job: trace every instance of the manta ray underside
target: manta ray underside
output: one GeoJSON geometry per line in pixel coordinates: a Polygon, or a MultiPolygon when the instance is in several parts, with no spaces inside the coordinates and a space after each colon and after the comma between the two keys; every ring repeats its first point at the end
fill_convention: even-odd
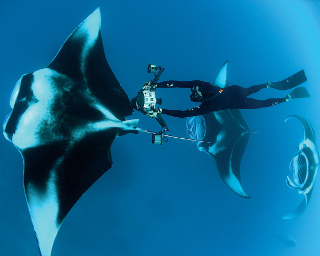
{"type": "MultiPolygon", "coordinates": [[[[222,110],[209,113],[204,115],[193,117],[187,119],[187,130],[188,134],[191,139],[201,140],[206,142],[198,142],[197,146],[199,150],[207,153],[215,160],[219,174],[228,187],[237,194],[242,197],[249,198],[242,187],[240,175],[240,163],[248,141],[250,132],[248,127],[239,110],[237,108],[232,110],[222,110]]],[[[227,71],[228,60],[221,68],[213,83],[213,85],[223,88],[228,86],[227,71]]]]}
{"type": "Polygon", "coordinates": [[[304,198],[300,204],[289,214],[281,218],[284,219],[292,219],[298,217],[303,214],[310,200],[312,193],[315,180],[319,167],[319,155],[316,144],[315,134],[312,126],[307,120],[300,116],[292,115],[285,119],[285,121],[293,117],[298,118],[302,124],[304,128],[304,137],[303,141],[299,145],[299,150],[292,159],[290,163],[290,168],[293,173],[293,181],[287,176],[287,184],[291,189],[298,190],[298,193],[304,195],[304,198]]]}
{"type": "Polygon", "coordinates": [[[61,224],[72,207],[86,190],[104,173],[112,166],[110,147],[117,136],[129,133],[136,133],[137,120],[126,121],[125,117],[131,115],[133,111],[128,98],[110,68],[105,57],[102,41],[100,24],[101,20],[99,7],[83,22],[75,29],[65,42],[52,62],[45,68],[22,76],[15,86],[10,103],[12,111],[6,120],[4,126],[4,136],[15,145],[22,155],[24,162],[24,183],[25,193],[29,210],[38,241],[39,248],[42,256],[50,256],[54,241],[61,224]]]}

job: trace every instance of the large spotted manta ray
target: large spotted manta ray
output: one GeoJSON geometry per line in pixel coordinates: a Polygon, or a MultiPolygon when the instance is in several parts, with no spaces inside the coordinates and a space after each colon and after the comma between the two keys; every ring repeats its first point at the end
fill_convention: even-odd
{"type": "Polygon", "coordinates": [[[304,198],[298,206],[289,214],[281,218],[284,219],[292,219],[298,217],[303,214],[310,200],[312,193],[315,180],[319,167],[319,155],[316,144],[315,134],[313,129],[311,125],[307,120],[300,116],[294,115],[288,117],[285,121],[293,117],[298,118],[302,124],[304,128],[304,137],[303,141],[299,145],[299,150],[292,159],[290,164],[290,168],[293,172],[293,181],[287,176],[287,185],[292,189],[297,190],[299,194],[303,194],[304,198]]]}
{"type": "Polygon", "coordinates": [[[82,23],[78,26],[65,42],[52,62],[45,68],[22,76],[16,85],[11,98],[12,111],[5,122],[4,127],[4,136],[13,143],[20,152],[24,161],[24,186],[26,198],[39,247],[42,256],[50,256],[53,244],[58,231],[66,215],[81,196],[94,182],[112,166],[110,148],[116,136],[137,132],[137,127],[138,120],[126,120],[125,117],[131,115],[133,111],[129,100],[106,61],[102,41],[100,25],[101,21],[99,7],[82,23]]]}
{"type": "MultiPolygon", "coordinates": [[[[222,179],[230,189],[238,195],[245,198],[249,198],[242,187],[240,173],[240,165],[249,137],[250,131],[246,123],[241,114],[240,110],[236,109],[232,109],[228,110],[222,110],[209,113],[204,115],[192,117],[187,119],[187,131],[190,138],[202,141],[197,143],[198,149],[210,155],[215,160],[219,174],[222,179]]],[[[221,68],[216,77],[212,85],[222,88],[229,86],[227,74],[227,69],[228,61],[226,61],[221,68]]]]}

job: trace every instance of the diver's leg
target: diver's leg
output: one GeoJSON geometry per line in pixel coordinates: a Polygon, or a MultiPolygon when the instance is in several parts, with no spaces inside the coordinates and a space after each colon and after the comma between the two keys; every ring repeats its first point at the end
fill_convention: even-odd
{"type": "Polygon", "coordinates": [[[291,99],[304,98],[310,97],[309,93],[305,87],[297,87],[290,93],[285,96],[287,97],[281,98],[272,98],[264,100],[259,100],[250,98],[242,99],[244,100],[240,99],[240,97],[238,101],[234,101],[234,103],[238,108],[239,109],[252,109],[263,108],[272,106],[291,100],[291,99]]]}
{"type": "Polygon", "coordinates": [[[261,90],[265,88],[267,88],[266,84],[263,84],[259,85],[254,85],[248,88],[245,88],[237,85],[233,85],[225,88],[224,91],[227,92],[228,92],[229,97],[231,97],[236,101],[241,100],[239,101],[243,101],[247,98],[246,97],[261,90]]]}
{"type": "Polygon", "coordinates": [[[286,102],[286,98],[272,98],[264,100],[260,100],[249,98],[245,99],[245,100],[238,104],[238,108],[241,109],[255,109],[268,107],[276,105],[281,103],[286,102]]]}
{"type": "Polygon", "coordinates": [[[255,85],[248,87],[250,88],[246,88],[247,90],[247,95],[245,96],[248,96],[252,94],[256,93],[263,89],[268,88],[267,84],[261,84],[259,85],[255,85]]]}

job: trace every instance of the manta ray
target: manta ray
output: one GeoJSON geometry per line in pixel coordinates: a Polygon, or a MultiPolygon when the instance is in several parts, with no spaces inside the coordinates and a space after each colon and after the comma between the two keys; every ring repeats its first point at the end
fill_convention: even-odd
{"type": "MultiPolygon", "coordinates": [[[[187,119],[187,132],[190,138],[203,141],[205,141],[196,143],[199,150],[209,154],[215,161],[218,171],[222,179],[230,189],[238,195],[245,198],[249,198],[242,187],[240,175],[240,165],[249,137],[250,131],[244,119],[241,114],[240,110],[236,109],[228,110],[230,109],[212,112],[204,115],[192,117],[187,119]]],[[[228,61],[226,61],[221,68],[216,77],[212,85],[222,88],[229,86],[227,75],[227,69],[228,61]]]]}
{"type": "Polygon", "coordinates": [[[53,244],[58,231],[65,217],[84,192],[112,166],[112,161],[110,149],[115,137],[129,133],[137,133],[138,120],[125,120],[133,111],[129,99],[117,80],[106,60],[102,42],[100,9],[98,8],[73,31],[50,64],[45,68],[23,75],[15,85],[10,102],[12,111],[4,122],[4,136],[13,143],[23,157],[24,169],[24,190],[30,214],[40,250],[41,256],[50,256],[53,244]]]}
{"type": "Polygon", "coordinates": [[[299,145],[299,151],[295,154],[290,163],[290,168],[293,172],[293,182],[288,176],[286,181],[287,185],[292,189],[296,190],[305,197],[295,210],[291,213],[281,218],[284,219],[292,219],[298,217],[303,214],[310,200],[312,193],[315,180],[319,167],[319,155],[316,144],[315,135],[314,131],[311,125],[307,120],[300,116],[292,115],[285,119],[285,122],[291,118],[294,117],[298,118],[302,124],[304,128],[304,137],[303,141],[299,145]]]}

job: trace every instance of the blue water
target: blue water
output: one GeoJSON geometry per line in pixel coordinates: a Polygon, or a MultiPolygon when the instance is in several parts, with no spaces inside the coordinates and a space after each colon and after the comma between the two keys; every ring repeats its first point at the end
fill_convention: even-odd
{"type": "MultiPolygon", "coordinates": [[[[0,56],[1,84],[0,119],[4,120],[10,111],[9,100],[14,85],[21,75],[44,67],[50,62],[73,29],[100,5],[102,16],[102,32],[106,56],[111,68],[130,98],[134,97],[143,84],[153,77],[146,72],[149,62],[167,68],[160,79],[191,80],[197,79],[212,82],[223,62],[230,60],[228,69],[230,83],[247,87],[251,85],[281,80],[304,68],[308,79],[305,84],[312,98],[295,100],[271,108],[241,111],[250,129],[259,132],[251,135],[241,165],[241,175],[244,189],[252,199],[239,198],[221,181],[213,160],[208,155],[198,151],[193,143],[171,139],[161,146],[152,145],[150,136],[145,134],[123,136],[117,139],[112,148],[114,166],[86,192],[66,217],[53,246],[52,256],[61,255],[183,255],[262,256],[285,255],[319,255],[320,205],[320,182],[316,180],[312,198],[306,212],[296,220],[282,220],[281,216],[290,212],[303,198],[285,185],[286,176],[291,174],[288,168],[290,161],[303,137],[302,125],[297,120],[283,121],[289,114],[302,115],[312,124],[317,136],[320,124],[318,117],[319,107],[320,61],[320,1],[279,0],[151,1],[28,1],[0,0],[0,56]]],[[[0,200],[1,218],[0,255],[38,255],[38,250],[23,191],[23,163],[20,155],[13,145],[2,137],[0,156],[0,200]]],[[[163,106],[170,109],[186,109],[197,105],[189,101],[189,91],[177,90],[158,90],[158,96],[163,98],[163,106]]],[[[185,120],[165,117],[172,135],[186,136],[185,120]]],[[[131,118],[140,118],[140,128],[158,129],[158,123],[136,112],[131,118]]],[[[269,89],[258,93],[255,98],[282,97],[287,93],[269,89]]]]}

